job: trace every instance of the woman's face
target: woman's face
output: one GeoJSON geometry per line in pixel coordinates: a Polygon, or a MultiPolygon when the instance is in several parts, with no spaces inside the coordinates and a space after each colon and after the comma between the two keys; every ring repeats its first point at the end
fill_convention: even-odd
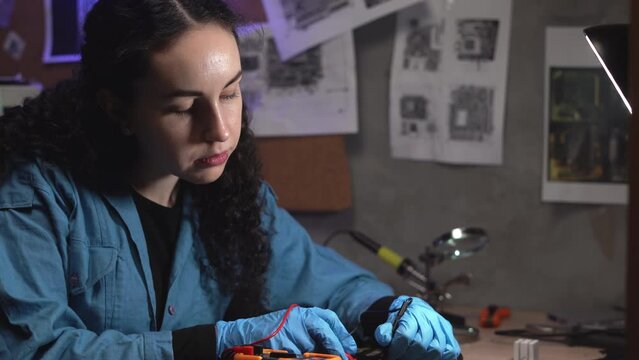
{"type": "Polygon", "coordinates": [[[149,75],[137,85],[137,98],[129,113],[128,124],[139,143],[138,157],[135,163],[134,176],[149,181],[176,177],[198,185],[216,181],[221,175],[229,158],[237,145],[241,130],[242,103],[240,89],[241,68],[239,51],[234,37],[229,31],[216,24],[208,24],[189,30],[160,51],[151,54],[149,75]]]}

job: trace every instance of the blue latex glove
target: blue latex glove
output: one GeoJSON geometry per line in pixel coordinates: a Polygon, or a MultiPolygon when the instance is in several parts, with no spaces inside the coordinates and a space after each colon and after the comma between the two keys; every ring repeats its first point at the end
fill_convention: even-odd
{"type": "MultiPolygon", "coordinates": [[[[293,353],[300,354],[306,352],[321,351],[339,355],[346,360],[345,352],[353,354],[357,351],[357,346],[353,338],[348,332],[337,316],[333,311],[319,308],[307,308],[295,307],[291,311],[285,324],[275,336],[259,345],[272,349],[287,350],[293,353]]],[[[249,344],[268,336],[278,327],[284,316],[286,310],[281,310],[257,317],[232,321],[217,321],[216,326],[217,347],[216,351],[218,358],[224,350],[233,346],[249,344]]]]}
{"type": "MultiPolygon", "coordinates": [[[[378,344],[384,347],[388,347],[388,359],[419,360],[434,360],[438,359],[449,360],[456,360],[461,352],[459,345],[454,336],[451,324],[440,315],[428,304],[420,298],[413,297],[412,301],[399,321],[395,334],[392,334],[392,325],[398,314],[398,311],[390,313],[386,322],[378,326],[375,332],[375,338],[378,344]]],[[[400,309],[407,296],[400,296],[391,304],[390,309],[400,309]]]]}

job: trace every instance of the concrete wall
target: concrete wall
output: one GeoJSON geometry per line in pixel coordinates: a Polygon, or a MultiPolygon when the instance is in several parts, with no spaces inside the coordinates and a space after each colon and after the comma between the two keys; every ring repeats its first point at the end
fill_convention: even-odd
{"type": "MultiPolygon", "coordinates": [[[[626,224],[626,206],[592,206],[542,203],[540,199],[543,143],[544,29],[550,25],[588,26],[593,24],[628,21],[629,3],[625,0],[513,0],[513,12],[504,143],[504,164],[496,167],[454,166],[425,162],[391,159],[388,132],[388,85],[395,20],[392,15],[355,31],[359,88],[360,133],[347,139],[347,146],[353,177],[354,207],[341,214],[295,215],[319,243],[335,229],[346,228],[357,229],[401,253],[414,259],[433,238],[452,227],[470,225],[484,227],[490,234],[491,242],[483,252],[471,258],[447,262],[434,269],[434,278],[442,282],[463,271],[471,271],[475,277],[470,287],[453,288],[454,303],[481,306],[494,303],[520,308],[545,310],[577,315],[586,314],[608,314],[612,305],[623,305],[624,296],[626,224]]],[[[332,244],[338,251],[374,272],[402,293],[413,292],[390,268],[345,237],[338,237],[332,244]]]]}

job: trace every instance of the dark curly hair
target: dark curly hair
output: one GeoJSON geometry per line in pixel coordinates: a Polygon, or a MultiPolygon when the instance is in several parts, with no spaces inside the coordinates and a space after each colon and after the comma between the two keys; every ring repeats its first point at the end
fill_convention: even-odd
{"type": "MultiPolygon", "coordinates": [[[[135,156],[137,144],[134,136],[123,136],[119,125],[104,112],[98,104],[97,93],[102,89],[108,90],[128,106],[135,100],[134,82],[145,77],[148,70],[150,54],[163,48],[193,26],[208,23],[215,23],[224,27],[237,38],[236,30],[238,19],[222,0],[100,0],[88,14],[84,27],[85,35],[79,72],[71,79],[62,82],[19,107],[11,109],[0,119],[0,160],[12,156],[43,159],[67,169],[77,181],[101,191],[108,191],[115,186],[121,186],[135,156]]],[[[243,309],[242,316],[256,315],[265,312],[265,274],[270,258],[270,245],[261,226],[261,211],[263,205],[259,199],[259,191],[261,183],[260,166],[252,132],[248,126],[248,114],[243,106],[241,134],[236,149],[229,159],[224,172],[217,181],[204,185],[181,183],[193,193],[200,221],[198,231],[214,276],[225,293],[235,296],[231,306],[243,309]]]]}

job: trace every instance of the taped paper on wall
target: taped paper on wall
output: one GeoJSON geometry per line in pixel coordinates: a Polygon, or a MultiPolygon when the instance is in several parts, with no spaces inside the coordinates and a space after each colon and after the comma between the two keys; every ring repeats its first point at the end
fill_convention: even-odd
{"type": "Polygon", "coordinates": [[[285,62],[280,59],[268,24],[259,24],[240,29],[240,43],[243,73],[241,84],[244,101],[253,114],[251,127],[257,136],[291,136],[357,133],[357,95],[353,39],[350,32],[335,38],[319,46],[310,49],[285,62]]]}
{"type": "Polygon", "coordinates": [[[468,1],[429,0],[400,12],[398,18],[392,65],[389,112],[391,152],[393,157],[463,164],[500,164],[502,160],[504,117],[511,14],[511,0],[478,0],[468,1]]]}
{"type": "Polygon", "coordinates": [[[286,60],[297,54],[322,43],[338,35],[349,32],[353,29],[371,21],[397,11],[408,6],[418,3],[423,0],[261,0],[266,13],[282,59],[286,60]]]}

